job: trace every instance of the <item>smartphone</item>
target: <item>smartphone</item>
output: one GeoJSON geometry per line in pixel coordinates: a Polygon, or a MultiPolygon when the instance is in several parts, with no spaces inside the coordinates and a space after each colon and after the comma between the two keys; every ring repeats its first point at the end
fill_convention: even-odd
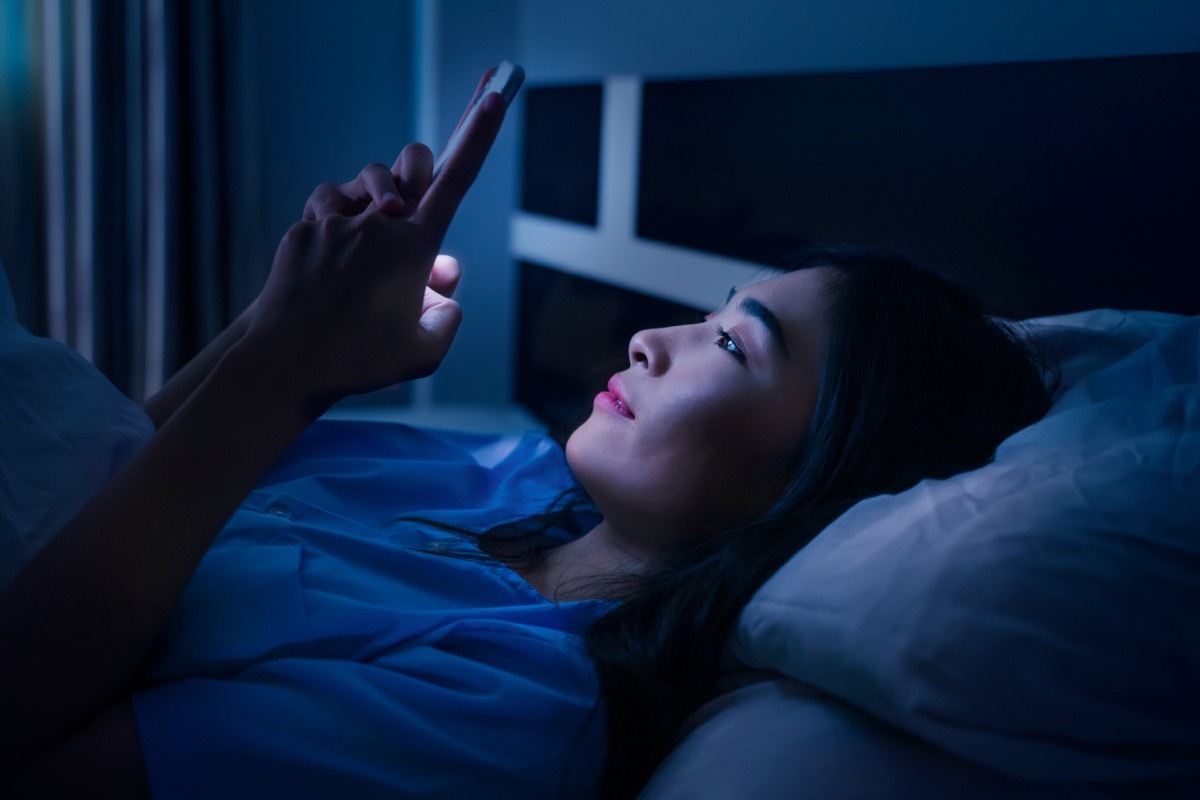
{"type": "Polygon", "coordinates": [[[476,113],[483,97],[492,92],[498,92],[503,98],[506,105],[511,103],[524,79],[524,71],[522,67],[508,60],[503,60],[500,64],[492,68],[486,73],[481,87],[472,99],[466,112],[461,119],[443,150],[435,163],[433,174],[435,178],[456,149],[463,134],[476,113]]]}

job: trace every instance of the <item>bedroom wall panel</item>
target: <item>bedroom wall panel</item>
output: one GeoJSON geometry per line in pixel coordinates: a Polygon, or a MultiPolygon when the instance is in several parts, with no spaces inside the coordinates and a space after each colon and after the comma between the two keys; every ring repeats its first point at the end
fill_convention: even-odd
{"type": "Polygon", "coordinates": [[[899,250],[973,287],[997,310],[1023,317],[1104,307],[1200,313],[1200,76],[1200,54],[701,80],[648,82],[644,89],[637,233],[642,237],[770,265],[808,242],[846,241],[899,250]],[[706,114],[706,103],[726,110],[723,115],[706,114]]]}
{"type": "Polygon", "coordinates": [[[521,57],[530,74],[549,82],[591,81],[604,74],[639,74],[654,79],[969,64],[1186,52],[1200,49],[1200,13],[1194,0],[1089,0],[1084,3],[1043,0],[917,0],[903,3],[892,0],[709,0],[701,4],[687,0],[585,0],[568,3],[522,0],[518,4],[521,57]]]}

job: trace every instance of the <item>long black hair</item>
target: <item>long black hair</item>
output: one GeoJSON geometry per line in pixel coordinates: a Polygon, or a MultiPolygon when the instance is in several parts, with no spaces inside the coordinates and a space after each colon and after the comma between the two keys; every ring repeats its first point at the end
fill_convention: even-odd
{"type": "Polygon", "coordinates": [[[874,495],[901,491],[924,479],[945,477],[986,464],[1002,439],[1039,418],[1048,409],[1050,390],[1040,357],[1023,340],[1016,324],[987,315],[979,300],[955,285],[899,256],[845,247],[806,251],[796,256],[791,268],[832,267],[834,272],[825,292],[830,330],[815,414],[806,436],[791,449],[788,486],[764,514],[721,532],[680,542],[626,592],[622,603],[592,625],[585,635],[604,688],[608,711],[610,748],[603,783],[605,797],[634,797],[673,744],[684,719],[713,696],[729,638],[743,605],[776,570],[855,502],[874,495]]]}

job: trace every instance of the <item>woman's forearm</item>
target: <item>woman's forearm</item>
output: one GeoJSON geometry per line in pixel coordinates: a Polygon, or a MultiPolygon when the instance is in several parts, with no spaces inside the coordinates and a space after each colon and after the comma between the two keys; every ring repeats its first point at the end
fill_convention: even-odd
{"type": "Polygon", "coordinates": [[[141,452],[53,539],[0,598],[0,762],[19,761],[61,740],[96,711],[128,691],[172,607],[211,542],[259,477],[321,410],[308,403],[302,387],[292,384],[287,370],[268,366],[233,347],[141,452]]]}
{"type": "Polygon", "coordinates": [[[143,403],[143,408],[158,430],[180,408],[213,370],[227,351],[239,341],[249,327],[253,309],[251,305],[198,354],[180,369],[162,388],[143,403]]]}

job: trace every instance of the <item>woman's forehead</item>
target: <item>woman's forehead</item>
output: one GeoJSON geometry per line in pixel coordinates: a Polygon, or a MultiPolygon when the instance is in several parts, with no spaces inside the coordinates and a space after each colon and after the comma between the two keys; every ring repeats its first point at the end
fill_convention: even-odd
{"type": "Polygon", "coordinates": [[[834,268],[816,267],[792,272],[774,274],[732,288],[726,302],[749,297],[767,306],[779,317],[794,316],[789,311],[802,313],[806,316],[823,309],[826,288],[831,277],[837,272],[834,268]]]}

